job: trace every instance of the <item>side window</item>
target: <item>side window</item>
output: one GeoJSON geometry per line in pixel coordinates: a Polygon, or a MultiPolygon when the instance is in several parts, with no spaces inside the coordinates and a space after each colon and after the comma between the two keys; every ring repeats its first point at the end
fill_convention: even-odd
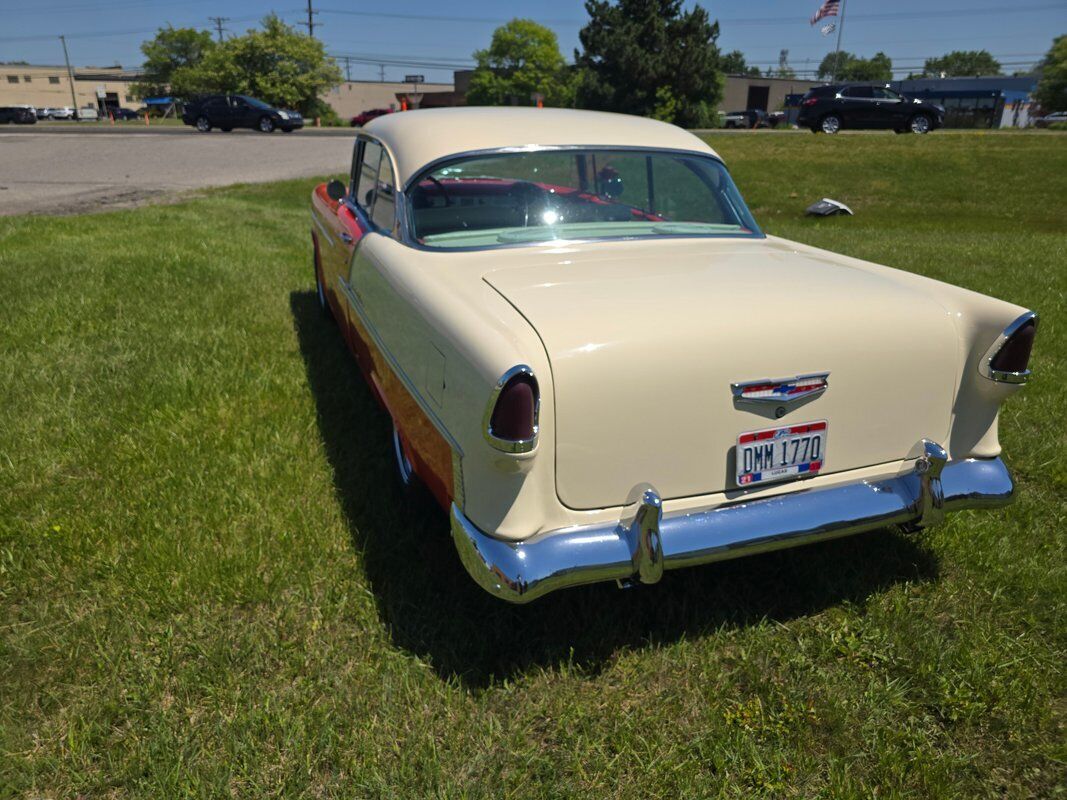
{"type": "Polygon", "coordinates": [[[374,142],[367,142],[364,146],[364,150],[359,175],[355,200],[363,209],[369,213],[373,206],[378,173],[379,163],[381,159],[382,149],[380,145],[374,142]]]}
{"type": "Polygon", "coordinates": [[[376,197],[373,208],[372,219],[375,225],[384,230],[392,230],[395,219],[395,190],[391,163],[387,155],[383,153],[381,159],[376,185],[376,197]]]}
{"type": "Polygon", "coordinates": [[[873,93],[871,87],[867,86],[854,86],[846,90],[843,94],[847,97],[861,99],[869,99],[873,97],[873,93]]]}
{"type": "Polygon", "coordinates": [[[873,91],[875,99],[882,99],[895,101],[900,99],[899,94],[892,90],[887,88],[875,87],[873,91]]]}

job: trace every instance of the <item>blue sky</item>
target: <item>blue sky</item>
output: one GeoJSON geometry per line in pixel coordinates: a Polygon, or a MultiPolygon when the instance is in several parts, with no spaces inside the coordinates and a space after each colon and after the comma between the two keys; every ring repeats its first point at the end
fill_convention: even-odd
{"type": "MultiPolygon", "coordinates": [[[[570,60],[586,15],[582,3],[571,0],[541,0],[535,3],[504,0],[393,0],[387,4],[334,0],[315,0],[317,33],[332,53],[394,61],[421,60],[441,67],[386,64],[385,77],[396,80],[409,73],[423,73],[429,80],[451,78],[446,65],[469,63],[473,51],[486,45],[495,26],[515,16],[528,16],[556,30],[564,55],[570,60]]],[[[0,61],[25,60],[34,63],[63,63],[58,34],[66,33],[73,65],[140,64],[139,44],[161,25],[212,27],[209,16],[228,16],[227,29],[241,33],[272,9],[292,24],[305,21],[304,0],[9,0],[0,0],[0,61]]],[[[956,49],[988,49],[1013,71],[1037,61],[1057,34],[1067,33],[1067,0],[847,0],[843,48],[866,56],[883,49],[899,67],[921,66],[922,59],[956,49]]],[[[797,70],[814,67],[834,45],[834,36],[825,37],[807,23],[821,0],[732,0],[700,3],[721,21],[720,45],[724,50],[741,49],[749,61],[763,66],[777,62],[779,49],[789,49],[789,63],[797,70]]],[[[352,78],[377,79],[380,67],[372,64],[351,63],[352,78]]]]}

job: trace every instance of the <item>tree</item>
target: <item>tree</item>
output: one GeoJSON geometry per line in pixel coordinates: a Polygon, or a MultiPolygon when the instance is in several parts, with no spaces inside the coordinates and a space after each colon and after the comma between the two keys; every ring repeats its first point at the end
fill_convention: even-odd
{"type": "Polygon", "coordinates": [[[723,55],[721,61],[721,68],[724,73],[728,75],[739,75],[760,76],[760,69],[756,66],[748,67],[744,55],[740,50],[735,50],[723,55]]]}
{"type": "Polygon", "coordinates": [[[1057,37],[1053,42],[1052,46],[1043,60],[1039,69],[1041,76],[1034,96],[1044,113],[1050,113],[1054,111],[1067,110],[1067,34],[1057,37]]]}
{"type": "Polygon", "coordinates": [[[261,30],[249,29],[245,35],[231,38],[211,48],[197,64],[175,70],[172,77],[172,92],[182,96],[212,92],[250,95],[282,108],[295,108],[308,115],[318,112],[320,105],[319,94],[341,81],[341,72],[333,60],[327,57],[320,41],[296,31],[272,14],[263,19],[261,30]]]}
{"type": "Polygon", "coordinates": [[[591,18],[579,33],[582,51],[574,53],[579,75],[576,100],[581,107],[663,118],[673,123],[689,127],[714,125],[714,110],[722,94],[720,55],[716,42],[719,34],[718,24],[711,22],[706,11],[698,5],[683,13],[681,0],[587,0],[584,7],[591,18]]]}
{"type": "Polygon", "coordinates": [[[841,51],[837,53],[830,53],[823,59],[818,68],[818,78],[823,79],[833,79],[846,82],[855,81],[888,81],[892,79],[892,63],[889,57],[880,51],[869,59],[861,58],[846,51],[841,51]],[[836,64],[836,79],[834,77],[836,64]]]}
{"type": "Polygon", "coordinates": [[[953,51],[939,58],[927,59],[924,64],[923,74],[928,77],[936,77],[942,75],[949,77],[960,77],[984,75],[1001,75],[1001,64],[985,49],[975,51],[953,51]]]}
{"type": "Polygon", "coordinates": [[[570,106],[573,101],[573,83],[563,56],[560,51],[556,34],[548,28],[526,19],[514,19],[494,31],[489,48],[474,53],[477,66],[471,78],[467,98],[470,105],[534,104],[533,93],[541,93],[547,106],[570,106]]]}
{"type": "Polygon", "coordinates": [[[167,94],[171,89],[174,74],[177,70],[196,67],[215,45],[210,33],[190,28],[176,28],[168,26],[159,30],[154,38],[143,43],[140,48],[145,57],[143,78],[132,87],[135,94],[141,97],[167,94]]]}

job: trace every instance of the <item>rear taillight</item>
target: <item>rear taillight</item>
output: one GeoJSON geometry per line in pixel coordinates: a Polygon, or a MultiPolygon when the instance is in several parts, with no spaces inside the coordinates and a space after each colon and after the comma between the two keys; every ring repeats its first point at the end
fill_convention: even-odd
{"type": "Polygon", "coordinates": [[[803,100],[801,104],[803,106],[811,106],[817,103],[817,98],[811,97],[813,98],[808,98],[803,100]]]}
{"type": "Polygon", "coordinates": [[[995,381],[1014,383],[1023,383],[1029,378],[1030,372],[1028,366],[1038,322],[1036,313],[1028,312],[1013,322],[1002,334],[986,354],[981,363],[980,370],[984,376],[995,381]]]}
{"type": "Polygon", "coordinates": [[[539,387],[531,369],[523,364],[513,368],[503,375],[496,386],[488,407],[485,429],[486,438],[494,448],[507,452],[516,453],[529,452],[536,444],[538,432],[539,400],[539,387]]]}

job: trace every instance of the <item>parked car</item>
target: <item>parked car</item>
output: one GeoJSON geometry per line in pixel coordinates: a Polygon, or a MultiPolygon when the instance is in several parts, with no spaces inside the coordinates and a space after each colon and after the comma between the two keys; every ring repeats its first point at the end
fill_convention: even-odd
{"type": "Polygon", "coordinates": [[[378,117],[393,113],[392,109],[378,108],[364,111],[352,117],[349,124],[353,127],[362,127],[372,120],[378,117]]]}
{"type": "Polygon", "coordinates": [[[37,120],[35,109],[28,106],[4,106],[0,108],[0,124],[6,124],[10,123],[19,124],[35,124],[37,120]]]}
{"type": "Polygon", "coordinates": [[[999,456],[998,409],[1026,381],[1037,316],[1027,309],[917,275],[766,235],[749,212],[722,160],[704,141],[681,129],[652,119],[564,109],[448,108],[379,117],[358,134],[349,181],[319,184],[311,193],[311,232],[318,303],[337,323],[372,391],[392,419],[392,445],[402,482],[421,482],[448,513],[461,561],[479,585],[503,600],[526,602],[558,588],[599,581],[656,583],[667,570],[894,525],[910,529],[938,524],[946,511],[1005,505],[1013,495],[1013,480],[999,456]]]}
{"type": "Polygon", "coordinates": [[[1046,128],[1055,123],[1067,123],[1067,111],[1061,111],[1051,113],[1038,118],[1034,120],[1035,127],[1042,128],[1046,128]]]}
{"type": "Polygon", "coordinates": [[[75,118],[80,121],[99,121],[99,113],[96,107],[88,106],[77,109],[75,118]]]}
{"type": "Polygon", "coordinates": [[[213,127],[228,132],[236,128],[248,128],[271,134],[276,128],[288,133],[304,127],[303,118],[297,111],[278,109],[260,100],[244,95],[207,95],[195,99],[184,104],[182,119],[185,124],[194,126],[201,132],[209,132],[213,127]]]}
{"type": "Polygon", "coordinates": [[[47,107],[49,108],[38,109],[37,115],[39,119],[44,118],[55,120],[62,119],[73,119],[75,115],[74,109],[69,107],[47,107]]]}
{"type": "Polygon", "coordinates": [[[843,129],[890,129],[900,133],[924,134],[943,126],[944,110],[941,106],[905,96],[888,87],[865,84],[818,86],[808,91],[802,100],[797,122],[800,127],[806,127],[816,133],[834,134],[843,129]]]}
{"type": "Polygon", "coordinates": [[[724,128],[739,128],[754,129],[758,127],[770,127],[767,118],[766,112],[758,109],[747,109],[749,110],[728,112],[722,120],[724,128]]]}
{"type": "Polygon", "coordinates": [[[135,120],[139,119],[139,115],[133,110],[120,107],[110,107],[108,110],[109,115],[116,120],[135,120]]]}

